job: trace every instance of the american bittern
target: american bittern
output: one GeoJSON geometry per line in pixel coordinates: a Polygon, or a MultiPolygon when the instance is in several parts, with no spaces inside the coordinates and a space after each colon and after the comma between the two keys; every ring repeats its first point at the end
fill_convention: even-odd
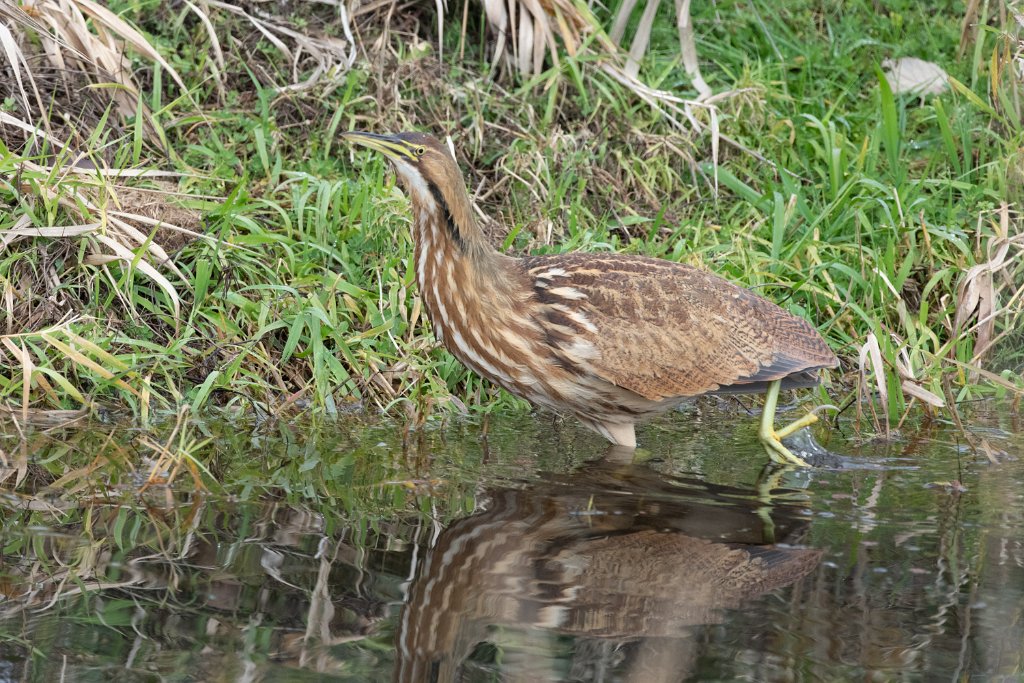
{"type": "Polygon", "coordinates": [[[468,368],[530,402],[575,415],[582,423],[618,445],[636,447],[635,422],[671,409],[686,398],[712,393],[767,393],[759,436],[777,462],[808,465],[783,445],[780,439],[817,420],[811,413],[780,430],[773,429],[778,390],[815,385],[819,369],[837,366],[837,359],[818,333],[801,319],[745,289],[709,273],[679,263],[633,255],[576,253],[515,258],[498,252],[488,242],[477,222],[456,161],[436,139],[417,132],[390,136],[349,131],[344,138],[383,153],[392,162],[412,204],[416,278],[435,336],[468,368]]]}

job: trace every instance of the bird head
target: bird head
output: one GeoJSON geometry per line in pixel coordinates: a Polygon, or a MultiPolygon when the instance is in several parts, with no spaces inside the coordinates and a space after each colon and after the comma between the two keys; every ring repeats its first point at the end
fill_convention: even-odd
{"type": "Polygon", "coordinates": [[[407,132],[394,135],[383,135],[353,131],[341,134],[345,140],[380,152],[391,161],[412,203],[415,214],[429,222],[446,226],[448,233],[461,250],[476,246],[475,253],[481,253],[485,241],[474,216],[470,200],[457,163],[446,147],[433,137],[419,132],[407,132]]]}
{"type": "Polygon", "coordinates": [[[364,132],[352,131],[341,134],[343,138],[352,143],[367,147],[383,154],[390,160],[407,191],[416,199],[424,203],[430,200],[438,201],[442,197],[447,204],[451,204],[459,192],[464,192],[464,185],[456,162],[447,149],[435,138],[419,132],[407,132],[394,135],[382,135],[364,132]]]}

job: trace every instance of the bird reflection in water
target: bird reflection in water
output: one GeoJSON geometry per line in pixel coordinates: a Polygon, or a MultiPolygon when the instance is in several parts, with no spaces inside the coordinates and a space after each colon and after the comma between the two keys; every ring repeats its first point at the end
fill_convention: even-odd
{"type": "Polygon", "coordinates": [[[768,515],[756,492],[661,475],[646,465],[622,464],[609,457],[570,476],[552,477],[543,485],[489,490],[481,500],[483,510],[445,528],[418,567],[400,618],[395,681],[455,681],[481,668],[501,675],[502,680],[598,680],[614,670],[616,680],[653,682],[684,679],[698,657],[693,627],[722,622],[722,610],[736,608],[764,593],[790,584],[809,573],[819,563],[821,551],[792,546],[808,528],[798,509],[774,507],[768,515]]]}

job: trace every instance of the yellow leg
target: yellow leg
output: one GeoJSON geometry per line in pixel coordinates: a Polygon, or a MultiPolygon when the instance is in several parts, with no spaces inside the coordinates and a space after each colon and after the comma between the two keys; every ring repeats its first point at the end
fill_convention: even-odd
{"type": "Polygon", "coordinates": [[[808,414],[778,431],[774,430],[774,421],[778,397],[782,381],[776,380],[770,386],[766,396],[760,427],[759,436],[772,460],[784,465],[810,467],[809,463],[794,454],[782,444],[781,439],[817,421],[816,415],[808,414]]]}
{"type": "Polygon", "coordinates": [[[776,431],[776,434],[780,439],[785,438],[805,427],[807,427],[817,422],[818,418],[816,414],[812,413],[809,413],[788,425],[776,431]]]}

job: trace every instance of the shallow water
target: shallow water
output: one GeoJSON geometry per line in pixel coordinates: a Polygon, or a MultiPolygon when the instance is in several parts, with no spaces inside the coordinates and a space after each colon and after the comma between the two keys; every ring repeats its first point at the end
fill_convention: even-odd
{"type": "Polygon", "coordinates": [[[480,425],[456,425],[405,435],[399,426],[355,422],[313,427],[218,422],[194,423],[185,430],[189,440],[214,439],[195,453],[221,486],[199,494],[184,469],[171,487],[151,486],[140,493],[152,448],[169,434],[109,427],[33,434],[24,445],[13,434],[0,439],[10,466],[25,465],[25,479],[15,488],[10,470],[0,497],[0,681],[111,681],[516,680],[520,681],[839,680],[1021,680],[1024,660],[1024,442],[1020,419],[1004,409],[977,409],[968,421],[998,462],[971,453],[950,424],[918,425],[893,442],[856,445],[847,426],[826,445],[848,456],[842,469],[767,472],[751,418],[693,409],[644,427],[638,458],[609,449],[596,437],[542,415],[490,420],[485,440],[480,425]]]}

